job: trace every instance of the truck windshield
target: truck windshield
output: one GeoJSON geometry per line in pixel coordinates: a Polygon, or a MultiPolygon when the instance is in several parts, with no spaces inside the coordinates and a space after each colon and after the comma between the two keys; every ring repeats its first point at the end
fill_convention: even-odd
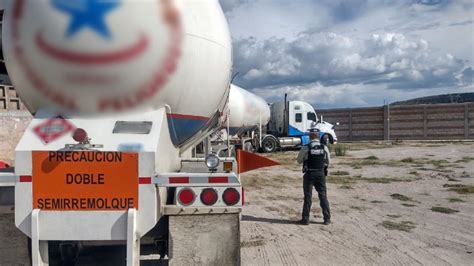
{"type": "Polygon", "coordinates": [[[316,114],[311,112],[308,112],[307,115],[307,119],[315,122],[317,121],[316,116],[316,114]]]}

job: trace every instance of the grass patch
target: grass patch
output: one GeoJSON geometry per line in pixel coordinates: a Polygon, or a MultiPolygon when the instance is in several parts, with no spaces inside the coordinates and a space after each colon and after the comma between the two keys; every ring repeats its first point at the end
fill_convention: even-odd
{"type": "Polygon", "coordinates": [[[449,189],[447,190],[449,191],[453,191],[458,193],[459,194],[470,194],[474,193],[474,186],[472,185],[454,184],[446,184],[442,186],[449,189]]]}
{"type": "Polygon", "coordinates": [[[362,211],[366,210],[366,208],[361,206],[350,206],[351,209],[353,209],[357,210],[362,211]]]}
{"type": "Polygon", "coordinates": [[[435,206],[437,207],[433,207],[432,206],[431,211],[436,212],[444,213],[446,214],[450,214],[460,212],[457,210],[445,207],[435,206]]]}
{"type": "Polygon", "coordinates": [[[424,167],[418,167],[415,169],[422,171],[430,171],[431,169],[424,167]]]}
{"type": "Polygon", "coordinates": [[[401,194],[395,193],[396,194],[392,194],[390,195],[392,199],[393,199],[401,201],[414,201],[411,198],[401,194]]]}
{"type": "Polygon", "coordinates": [[[344,185],[353,184],[355,183],[355,180],[347,176],[328,176],[327,178],[327,182],[329,183],[336,184],[340,184],[344,185]]]}
{"type": "Polygon", "coordinates": [[[449,202],[465,202],[465,201],[459,198],[448,198],[449,202]]]}
{"type": "Polygon", "coordinates": [[[385,201],[374,200],[369,203],[372,203],[376,204],[387,203],[385,201]]]}
{"type": "Polygon", "coordinates": [[[402,217],[401,215],[397,215],[389,214],[385,216],[392,218],[396,218],[394,219],[402,217]]]}
{"type": "Polygon", "coordinates": [[[342,176],[348,176],[350,173],[346,171],[335,171],[331,173],[331,175],[342,176]]]}
{"type": "Polygon", "coordinates": [[[462,157],[462,159],[456,161],[456,163],[467,163],[473,161],[474,161],[474,157],[462,157]]]}
{"type": "Polygon", "coordinates": [[[417,205],[405,203],[402,203],[402,206],[409,207],[416,207],[417,205]]]}
{"type": "Polygon", "coordinates": [[[442,168],[437,168],[433,169],[430,169],[435,172],[446,173],[452,173],[455,171],[451,170],[442,168]]]}
{"type": "Polygon", "coordinates": [[[389,230],[396,230],[400,231],[409,232],[416,227],[414,223],[409,221],[403,221],[399,223],[398,222],[390,221],[386,221],[388,220],[381,222],[381,225],[385,228],[389,230]]]}
{"type": "Polygon", "coordinates": [[[349,185],[343,185],[338,188],[342,189],[353,189],[353,187],[349,185]]]}
{"type": "Polygon", "coordinates": [[[471,177],[470,174],[465,171],[463,171],[460,176],[460,178],[470,178],[471,177]]]}
{"type": "Polygon", "coordinates": [[[378,160],[371,159],[367,159],[363,158],[365,159],[352,159],[351,161],[342,163],[343,164],[349,165],[353,168],[356,169],[360,169],[364,166],[368,166],[379,165],[382,163],[378,160]]]}
{"type": "Polygon", "coordinates": [[[450,170],[446,170],[446,168],[453,168],[457,166],[456,164],[453,164],[446,160],[426,160],[425,163],[430,164],[432,164],[434,167],[433,171],[444,172],[453,172],[450,170]]]}
{"type": "Polygon", "coordinates": [[[346,156],[347,150],[348,150],[348,146],[343,144],[337,144],[335,145],[334,146],[334,151],[336,156],[346,156]]]}
{"type": "Polygon", "coordinates": [[[396,178],[388,177],[376,177],[374,178],[359,178],[360,180],[365,181],[371,183],[388,184],[388,183],[397,182],[409,182],[413,180],[405,179],[396,178]]]}
{"type": "Polygon", "coordinates": [[[407,163],[413,163],[416,161],[411,157],[407,157],[409,158],[405,158],[401,160],[400,161],[400,162],[407,163]]]}
{"type": "Polygon", "coordinates": [[[327,177],[327,182],[329,183],[346,185],[353,184],[358,182],[362,182],[382,184],[386,184],[394,182],[410,182],[414,180],[410,179],[404,179],[392,177],[366,177],[358,176],[350,177],[346,175],[344,175],[348,172],[342,171],[337,171],[332,174],[332,175],[327,177]]]}
{"type": "Polygon", "coordinates": [[[364,159],[367,160],[378,160],[379,158],[375,156],[372,155],[372,156],[365,157],[364,159]]]}
{"type": "MultiPolygon", "coordinates": [[[[342,164],[346,164],[356,169],[360,169],[364,166],[368,166],[381,165],[392,167],[406,167],[406,164],[411,164],[412,167],[423,167],[424,163],[425,163],[426,159],[414,159],[410,157],[399,160],[381,160],[375,156],[369,156],[364,158],[358,159],[353,159],[348,162],[340,163],[342,164]]],[[[444,162],[438,162],[439,168],[446,167],[442,163],[444,162]]]]}

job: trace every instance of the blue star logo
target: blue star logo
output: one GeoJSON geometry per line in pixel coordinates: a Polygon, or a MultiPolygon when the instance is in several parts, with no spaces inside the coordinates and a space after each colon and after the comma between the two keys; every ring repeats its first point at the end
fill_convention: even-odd
{"type": "Polygon", "coordinates": [[[120,0],[51,0],[52,6],[61,11],[70,15],[71,19],[65,35],[70,38],[83,29],[88,28],[94,31],[102,37],[106,39],[110,39],[111,34],[105,20],[105,16],[120,5],[120,0]]]}

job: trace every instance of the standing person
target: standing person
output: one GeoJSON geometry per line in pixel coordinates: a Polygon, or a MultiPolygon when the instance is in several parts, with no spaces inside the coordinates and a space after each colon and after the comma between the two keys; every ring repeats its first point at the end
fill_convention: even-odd
{"type": "Polygon", "coordinates": [[[303,171],[304,173],[303,180],[304,202],[302,214],[301,224],[305,225],[309,224],[310,211],[312,203],[312,187],[314,186],[317,191],[324,219],[323,225],[329,225],[331,222],[330,210],[326,190],[326,182],[327,168],[330,162],[330,154],[328,148],[321,143],[319,130],[316,129],[310,132],[310,143],[302,147],[298,155],[297,160],[299,164],[304,163],[303,171]]]}

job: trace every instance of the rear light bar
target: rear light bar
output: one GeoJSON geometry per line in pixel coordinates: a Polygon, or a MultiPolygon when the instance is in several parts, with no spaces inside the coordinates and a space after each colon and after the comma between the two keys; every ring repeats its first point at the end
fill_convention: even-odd
{"type": "Polygon", "coordinates": [[[176,205],[184,207],[238,207],[242,206],[243,197],[242,192],[241,186],[223,187],[199,187],[191,186],[189,187],[177,187],[175,194],[175,201],[176,205]]]}
{"type": "Polygon", "coordinates": [[[172,174],[163,174],[156,176],[152,177],[152,183],[160,186],[169,187],[178,187],[183,184],[187,184],[189,186],[209,186],[210,183],[214,186],[219,186],[240,185],[240,181],[236,174],[232,173],[226,174],[222,173],[213,175],[205,174],[179,174],[176,173],[172,174]]]}

